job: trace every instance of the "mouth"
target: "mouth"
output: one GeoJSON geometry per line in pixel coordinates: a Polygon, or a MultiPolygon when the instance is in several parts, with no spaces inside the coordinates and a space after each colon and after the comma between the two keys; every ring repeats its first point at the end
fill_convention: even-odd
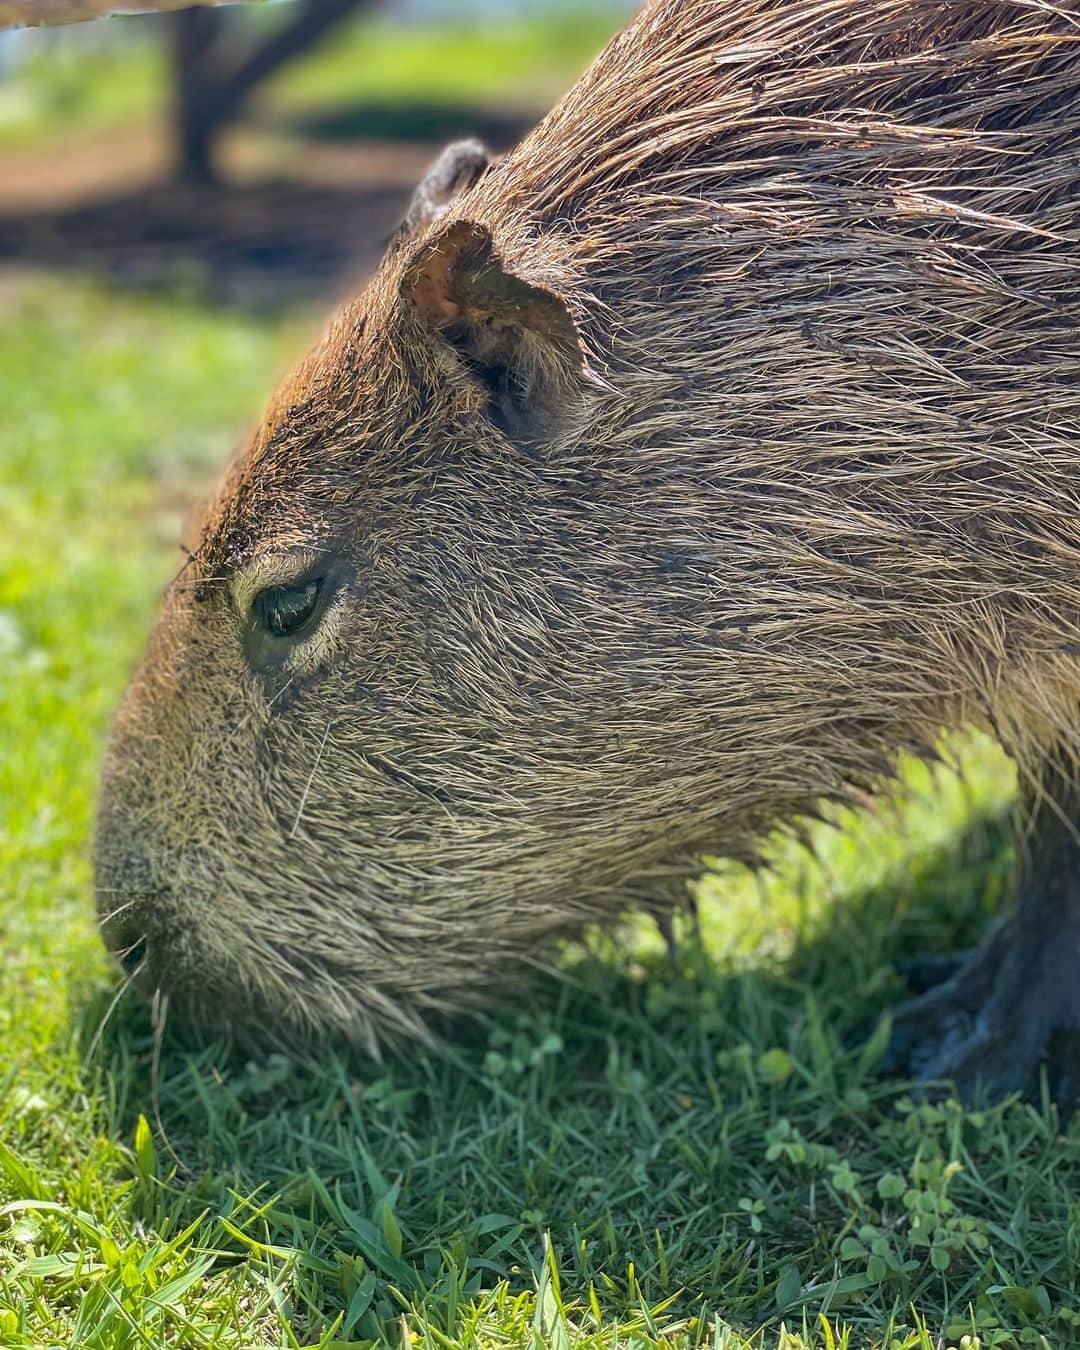
{"type": "Polygon", "coordinates": [[[151,994],[158,983],[151,973],[158,954],[151,920],[160,914],[164,897],[158,889],[125,886],[122,891],[109,887],[99,887],[97,894],[99,931],[104,945],[117,962],[126,978],[142,992],[151,994]]]}
{"type": "Polygon", "coordinates": [[[140,1002],[149,1006],[155,1025],[160,1016],[163,1027],[167,1008],[175,1021],[210,1030],[233,1026],[237,1011],[229,1007],[226,991],[211,981],[205,966],[190,960],[190,954],[174,950],[160,924],[160,916],[155,914],[156,924],[152,927],[147,921],[145,907],[136,915],[130,912],[119,918],[106,917],[99,925],[104,944],[122,973],[116,1000],[134,993],[140,1002]]]}
{"type": "Polygon", "coordinates": [[[127,995],[132,991],[155,1010],[155,1016],[167,1007],[171,1018],[196,1030],[214,1034],[224,1031],[236,1042],[254,1048],[281,1022],[279,1010],[259,999],[254,991],[232,986],[225,972],[213,964],[176,912],[174,893],[165,889],[141,890],[126,895],[124,904],[107,909],[101,902],[116,896],[116,890],[99,891],[99,929],[103,943],[122,973],[120,994],[127,995]]]}
{"type": "Polygon", "coordinates": [[[115,923],[105,922],[100,926],[104,944],[118,964],[125,978],[125,984],[134,985],[137,991],[146,997],[151,997],[160,982],[153,972],[153,955],[149,935],[134,925],[122,929],[115,923]]]}

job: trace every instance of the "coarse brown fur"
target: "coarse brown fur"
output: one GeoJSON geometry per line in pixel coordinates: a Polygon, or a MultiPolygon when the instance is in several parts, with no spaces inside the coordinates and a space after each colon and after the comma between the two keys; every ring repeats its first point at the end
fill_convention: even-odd
{"type": "Polygon", "coordinates": [[[1049,755],[1071,779],[1080,720],[1080,483],[1077,202],[1080,198],[1080,11],[1073,0],[659,0],[644,10],[534,133],[433,219],[393,246],[377,275],[280,392],[207,513],[193,558],[170,588],[148,655],[123,705],[106,765],[98,855],[102,907],[115,945],[138,944],[144,975],[200,1015],[345,1034],[363,1044],[422,1031],[430,1014],[483,1000],[550,940],[638,904],[659,913],[674,904],[701,851],[752,858],[769,830],[878,782],[900,751],[929,754],[948,726],[990,727],[1033,781],[1049,755]],[[296,664],[254,672],[242,644],[251,589],[286,575],[326,556],[348,569],[335,616],[296,664]]]}

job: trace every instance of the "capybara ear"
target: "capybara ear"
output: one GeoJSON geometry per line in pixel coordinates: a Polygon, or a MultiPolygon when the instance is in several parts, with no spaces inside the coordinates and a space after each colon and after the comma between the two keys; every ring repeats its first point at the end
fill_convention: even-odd
{"type": "Polygon", "coordinates": [[[466,139],[448,144],[429,167],[414,192],[399,231],[399,240],[408,237],[438,219],[456,197],[479,180],[492,162],[490,153],[482,143],[474,139],[466,139]]]}
{"type": "Polygon", "coordinates": [[[488,391],[490,415],[510,432],[525,431],[546,421],[572,401],[583,370],[583,355],[576,328],[564,302],[551,290],[525,281],[504,268],[487,227],[465,220],[454,220],[424,243],[407,266],[401,284],[402,299],[427,332],[448,343],[471,373],[488,391]]]}

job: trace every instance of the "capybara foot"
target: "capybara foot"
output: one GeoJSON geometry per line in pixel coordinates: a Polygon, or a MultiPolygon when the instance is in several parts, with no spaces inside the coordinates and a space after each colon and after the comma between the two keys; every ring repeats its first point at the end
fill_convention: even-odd
{"type": "Polygon", "coordinates": [[[1039,1065],[1046,1060],[1051,1090],[1062,1109],[1072,1109],[1080,1081],[1080,921],[1067,909],[1056,917],[1043,906],[1025,906],[1016,917],[997,926],[983,943],[951,974],[896,1010],[884,1067],[887,1072],[904,1074],[926,1082],[951,1081],[962,1099],[969,1102],[981,1093],[997,1099],[1013,1092],[1031,1093],[1037,1084],[1039,1065]],[[1032,924],[1032,908],[1037,910],[1042,923],[1032,924]]]}

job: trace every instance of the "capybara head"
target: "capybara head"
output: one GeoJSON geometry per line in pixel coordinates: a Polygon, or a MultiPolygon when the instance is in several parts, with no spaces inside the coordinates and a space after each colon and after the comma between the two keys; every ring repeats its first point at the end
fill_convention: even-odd
{"type": "Polygon", "coordinates": [[[442,163],[371,283],[285,385],[205,514],[118,718],[105,769],[96,868],[106,937],[147,984],[204,1020],[303,1033],[334,1030],[369,1046],[484,998],[555,938],[635,904],[659,912],[673,903],[701,850],[751,857],[768,828],[872,781],[895,751],[930,747],[943,723],[995,717],[1000,730],[1053,653],[1044,628],[1055,582],[1037,466],[1064,452],[1052,418],[1074,329],[1066,315],[1077,168],[1076,52],[1052,6],[900,0],[818,5],[666,0],[647,9],[531,138],[484,174],[442,163]]]}

